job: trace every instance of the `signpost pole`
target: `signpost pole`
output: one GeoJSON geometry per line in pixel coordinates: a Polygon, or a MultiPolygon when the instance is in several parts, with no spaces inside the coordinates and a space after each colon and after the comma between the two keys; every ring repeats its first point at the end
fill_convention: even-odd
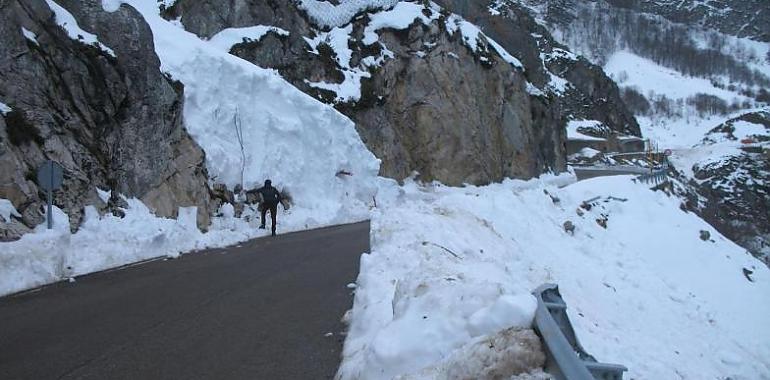
{"type": "Polygon", "coordinates": [[[53,195],[52,197],[53,188],[52,190],[54,179],[53,161],[49,161],[48,163],[50,175],[49,176],[49,184],[47,194],[47,228],[51,230],[53,226],[52,207],[52,201],[53,195]]]}
{"type": "Polygon", "coordinates": [[[47,193],[47,227],[48,229],[52,229],[53,224],[52,211],[52,190],[49,189],[47,193]]]}
{"type": "Polygon", "coordinates": [[[37,173],[38,184],[42,189],[47,191],[47,229],[53,229],[53,191],[61,187],[63,179],[63,170],[60,165],[50,160],[48,160],[40,166],[37,173]]]}

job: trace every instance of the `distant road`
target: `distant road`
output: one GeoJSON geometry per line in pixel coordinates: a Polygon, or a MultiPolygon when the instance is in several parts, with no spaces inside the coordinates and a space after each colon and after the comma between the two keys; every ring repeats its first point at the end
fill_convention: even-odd
{"type": "Polygon", "coordinates": [[[604,176],[627,175],[641,175],[650,173],[649,169],[633,166],[618,166],[596,167],[591,166],[579,167],[575,166],[574,169],[576,176],[579,181],[591,178],[604,176]]]}
{"type": "Polygon", "coordinates": [[[333,377],[338,367],[345,326],[339,320],[352,305],[351,290],[345,287],[358,276],[360,254],[369,250],[369,222],[354,224],[253,240],[238,247],[211,250],[185,255],[176,260],[156,261],[114,271],[99,273],[79,278],[75,284],[59,283],[37,291],[0,299],[0,379],[303,379],[328,379],[333,377]]]}

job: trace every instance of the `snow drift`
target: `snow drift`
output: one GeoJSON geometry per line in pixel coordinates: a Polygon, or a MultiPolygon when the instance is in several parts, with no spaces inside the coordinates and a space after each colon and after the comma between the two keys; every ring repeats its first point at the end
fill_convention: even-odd
{"type": "Polygon", "coordinates": [[[601,361],[624,364],[630,368],[629,378],[651,379],[694,378],[770,379],[770,330],[766,322],[770,314],[770,270],[696,216],[679,210],[679,200],[633,182],[629,176],[597,178],[558,188],[546,180],[512,181],[481,187],[451,188],[435,184],[424,186],[410,184],[381,196],[384,205],[372,215],[372,253],[363,255],[339,379],[384,379],[442,368],[442,361],[468,342],[484,338],[512,326],[529,327],[535,303],[529,291],[546,282],[558,283],[569,306],[569,313],[584,347],[601,361]],[[575,226],[574,235],[566,232],[562,224],[569,219],[575,226]],[[699,238],[701,230],[709,231],[713,239],[705,242],[699,238]],[[744,275],[743,268],[753,271],[750,279],[744,275]]]}

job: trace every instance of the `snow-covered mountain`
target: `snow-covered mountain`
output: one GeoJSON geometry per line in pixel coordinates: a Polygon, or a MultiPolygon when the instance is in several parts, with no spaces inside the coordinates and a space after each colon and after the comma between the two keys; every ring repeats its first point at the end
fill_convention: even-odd
{"type": "MultiPolygon", "coordinates": [[[[765,260],[770,252],[770,226],[764,217],[770,205],[767,195],[766,175],[767,159],[761,152],[769,134],[763,127],[762,116],[770,107],[770,46],[766,30],[770,11],[767,3],[758,1],[710,2],[688,1],[564,1],[528,0],[523,2],[529,11],[552,31],[557,38],[571,49],[603,67],[604,71],[619,84],[624,102],[636,116],[645,137],[649,138],[661,149],[674,149],[673,163],[689,188],[686,206],[714,224],[719,230],[765,260]],[[732,124],[731,120],[753,120],[752,134],[733,141],[729,155],[722,144],[715,144],[710,131],[732,124]],[[726,188],[722,192],[702,186],[707,176],[711,184],[732,182],[734,171],[750,173],[749,185],[726,188]],[[751,137],[759,146],[754,148],[757,154],[743,152],[739,148],[744,137],[751,137]],[[723,170],[710,171],[708,176],[701,169],[723,161],[723,170]],[[695,193],[700,201],[692,202],[695,193]]],[[[501,2],[501,7],[517,6],[521,3],[501,2]]]]}
{"type": "Polygon", "coordinates": [[[263,235],[256,227],[256,209],[242,189],[253,189],[268,177],[289,192],[294,206],[279,217],[279,232],[372,218],[372,252],[363,254],[338,379],[543,378],[544,353],[532,327],[535,300],[529,292],[543,282],[558,282],[570,308],[568,312],[587,350],[605,361],[629,366],[629,379],[770,379],[770,269],[743,249],[760,255],[768,245],[768,111],[765,108],[770,63],[761,25],[732,29],[742,19],[731,15],[755,5],[757,17],[764,17],[761,1],[723,9],[738,21],[715,23],[716,12],[703,12],[697,26],[657,9],[713,9],[715,2],[319,0],[273,1],[15,0],[0,4],[0,295],[156,256],[175,256],[195,249],[223,246],[263,235]],[[652,190],[628,176],[580,181],[566,169],[569,136],[613,142],[606,149],[620,149],[619,140],[649,136],[664,148],[675,148],[671,161],[678,171],[668,192],[652,190]],[[44,194],[40,191],[33,172],[45,158],[61,162],[66,170],[64,190],[57,192],[51,232],[42,226],[44,194]]]}

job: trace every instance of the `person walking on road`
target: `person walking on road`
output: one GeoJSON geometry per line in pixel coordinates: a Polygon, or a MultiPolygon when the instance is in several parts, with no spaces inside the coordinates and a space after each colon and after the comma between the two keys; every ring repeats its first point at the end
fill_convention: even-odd
{"type": "Polygon", "coordinates": [[[256,190],[259,195],[260,200],[261,222],[260,229],[265,229],[265,221],[266,213],[269,209],[271,215],[272,225],[272,236],[276,236],[277,212],[277,207],[281,200],[281,194],[272,184],[271,180],[267,179],[264,183],[264,186],[256,190]]]}

